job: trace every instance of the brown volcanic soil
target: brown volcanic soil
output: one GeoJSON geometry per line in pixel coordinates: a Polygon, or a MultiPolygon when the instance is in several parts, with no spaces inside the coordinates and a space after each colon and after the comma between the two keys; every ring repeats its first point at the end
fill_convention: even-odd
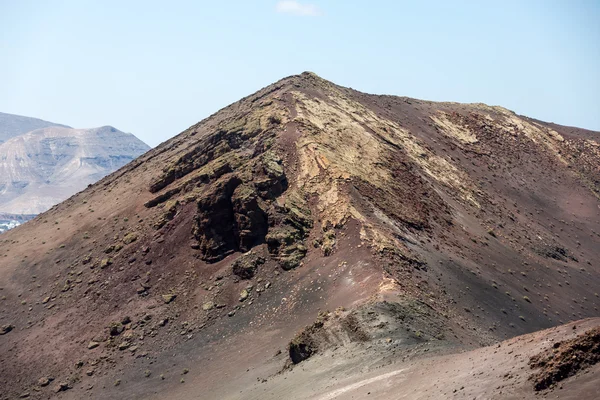
{"type": "MultiPolygon", "coordinates": [[[[368,95],[335,85],[307,72],[282,80],[218,112],[35,219],[0,236],[0,325],[15,327],[0,337],[0,398],[131,398],[294,398],[363,398],[362,390],[385,382],[390,391],[370,390],[380,398],[392,398],[407,381],[414,382],[405,398],[462,397],[459,381],[483,372],[471,397],[503,396],[504,379],[488,371],[501,364],[504,371],[525,368],[528,358],[494,350],[497,341],[598,315],[600,259],[600,134],[527,119],[502,108],[476,104],[436,103],[398,97],[368,95]],[[311,356],[295,365],[290,360],[289,343],[311,356]]],[[[518,351],[531,356],[540,351],[549,336],[561,341],[575,332],[568,326],[513,339],[518,351]]],[[[564,382],[583,398],[595,398],[587,389],[596,384],[597,366],[564,382]]],[[[510,393],[517,398],[533,396],[534,390],[524,371],[510,393]]],[[[577,325],[577,332],[599,322],[592,319],[577,325]]]]}
{"type": "MultiPolygon", "coordinates": [[[[555,343],[598,327],[600,319],[595,318],[521,336],[490,346],[470,351],[439,355],[432,342],[426,342],[415,348],[408,354],[400,354],[398,349],[405,346],[395,342],[376,341],[369,346],[346,346],[343,352],[330,351],[320,356],[309,359],[302,367],[283,374],[273,376],[265,382],[249,379],[243,376],[231,378],[214,392],[210,390],[203,391],[200,398],[211,399],[246,399],[251,400],[284,398],[326,400],[371,399],[384,400],[403,398],[414,399],[525,399],[548,398],[573,399],[597,399],[600,369],[597,365],[580,374],[562,381],[558,387],[535,393],[528,363],[530,357],[538,353],[551,350],[555,343]]],[[[194,398],[194,388],[210,386],[197,385],[194,381],[191,385],[175,386],[169,394],[171,399],[185,399],[194,398]]]]}

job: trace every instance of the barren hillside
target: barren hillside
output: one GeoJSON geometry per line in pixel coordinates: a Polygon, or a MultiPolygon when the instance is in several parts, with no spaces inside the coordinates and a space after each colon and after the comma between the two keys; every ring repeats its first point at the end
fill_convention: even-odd
{"type": "MultiPolygon", "coordinates": [[[[441,398],[536,398],[529,358],[545,351],[555,341],[569,340],[599,325],[598,319],[578,320],[599,316],[600,268],[600,133],[550,124],[520,116],[506,109],[479,104],[435,103],[402,97],[369,95],[335,85],[309,72],[284,79],[212,115],[28,223],[0,236],[0,397],[133,399],[364,398],[441,398]],[[516,337],[549,328],[553,330],[516,337]]],[[[593,399],[599,368],[591,364],[563,380],[566,395],[593,399]]]]}

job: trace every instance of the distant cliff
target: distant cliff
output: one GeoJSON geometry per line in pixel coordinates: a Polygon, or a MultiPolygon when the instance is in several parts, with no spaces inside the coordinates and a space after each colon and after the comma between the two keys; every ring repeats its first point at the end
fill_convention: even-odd
{"type": "Polygon", "coordinates": [[[90,129],[76,129],[30,118],[0,114],[0,138],[7,138],[0,145],[0,213],[21,214],[37,214],[44,211],[126,164],[149,149],[147,145],[131,134],[122,132],[110,126],[90,129]],[[25,128],[44,126],[25,133],[21,133],[25,128]]]}

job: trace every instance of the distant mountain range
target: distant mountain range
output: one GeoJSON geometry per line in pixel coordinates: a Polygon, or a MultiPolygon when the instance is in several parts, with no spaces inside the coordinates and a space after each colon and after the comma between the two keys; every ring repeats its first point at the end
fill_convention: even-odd
{"type": "Polygon", "coordinates": [[[16,227],[29,220],[34,218],[37,215],[19,214],[14,214],[0,213],[0,233],[16,227]]]}
{"type": "MultiPolygon", "coordinates": [[[[130,133],[124,133],[110,126],[88,129],[75,129],[68,126],[22,116],[0,113],[0,214],[29,215],[39,214],[131,161],[148,150],[148,146],[130,133]]],[[[16,223],[24,218],[15,218],[16,223]]]]}
{"type": "Polygon", "coordinates": [[[38,129],[56,126],[70,128],[69,126],[46,121],[40,119],[4,113],[0,113],[0,144],[12,138],[38,129]]]}

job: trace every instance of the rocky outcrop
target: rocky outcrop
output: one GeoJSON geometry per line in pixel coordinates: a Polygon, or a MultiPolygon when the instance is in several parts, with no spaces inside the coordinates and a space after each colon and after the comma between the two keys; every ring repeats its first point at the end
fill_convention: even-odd
{"type": "Polygon", "coordinates": [[[554,343],[551,349],[531,357],[529,364],[532,369],[539,370],[529,378],[533,380],[535,390],[539,391],[547,389],[571,376],[575,375],[581,371],[589,368],[600,362],[600,327],[597,327],[584,333],[573,339],[554,343]]]}
{"type": "Polygon", "coordinates": [[[311,225],[308,210],[299,208],[300,198],[296,195],[297,201],[287,201],[283,204],[278,204],[278,199],[287,188],[287,180],[280,160],[272,152],[268,152],[237,170],[224,176],[208,188],[197,202],[197,213],[195,220],[194,236],[198,240],[203,259],[209,262],[215,262],[236,251],[245,252],[262,243],[268,243],[270,253],[279,259],[285,269],[290,269],[298,265],[306,250],[302,243],[311,225]]]}
{"type": "Polygon", "coordinates": [[[288,191],[289,185],[282,159],[274,148],[274,140],[283,118],[272,111],[272,102],[245,116],[224,122],[215,134],[200,140],[200,144],[187,151],[170,166],[166,167],[160,177],[150,184],[149,191],[158,195],[145,205],[151,208],[167,201],[171,202],[165,214],[155,225],[159,229],[171,220],[177,206],[171,199],[183,196],[196,202],[197,210],[192,234],[198,242],[201,258],[208,262],[217,262],[233,252],[246,252],[258,245],[267,243],[270,254],[279,261],[285,270],[298,266],[306,251],[304,240],[313,224],[301,190],[297,188],[288,191]],[[281,196],[286,193],[285,199],[281,196]]]}

